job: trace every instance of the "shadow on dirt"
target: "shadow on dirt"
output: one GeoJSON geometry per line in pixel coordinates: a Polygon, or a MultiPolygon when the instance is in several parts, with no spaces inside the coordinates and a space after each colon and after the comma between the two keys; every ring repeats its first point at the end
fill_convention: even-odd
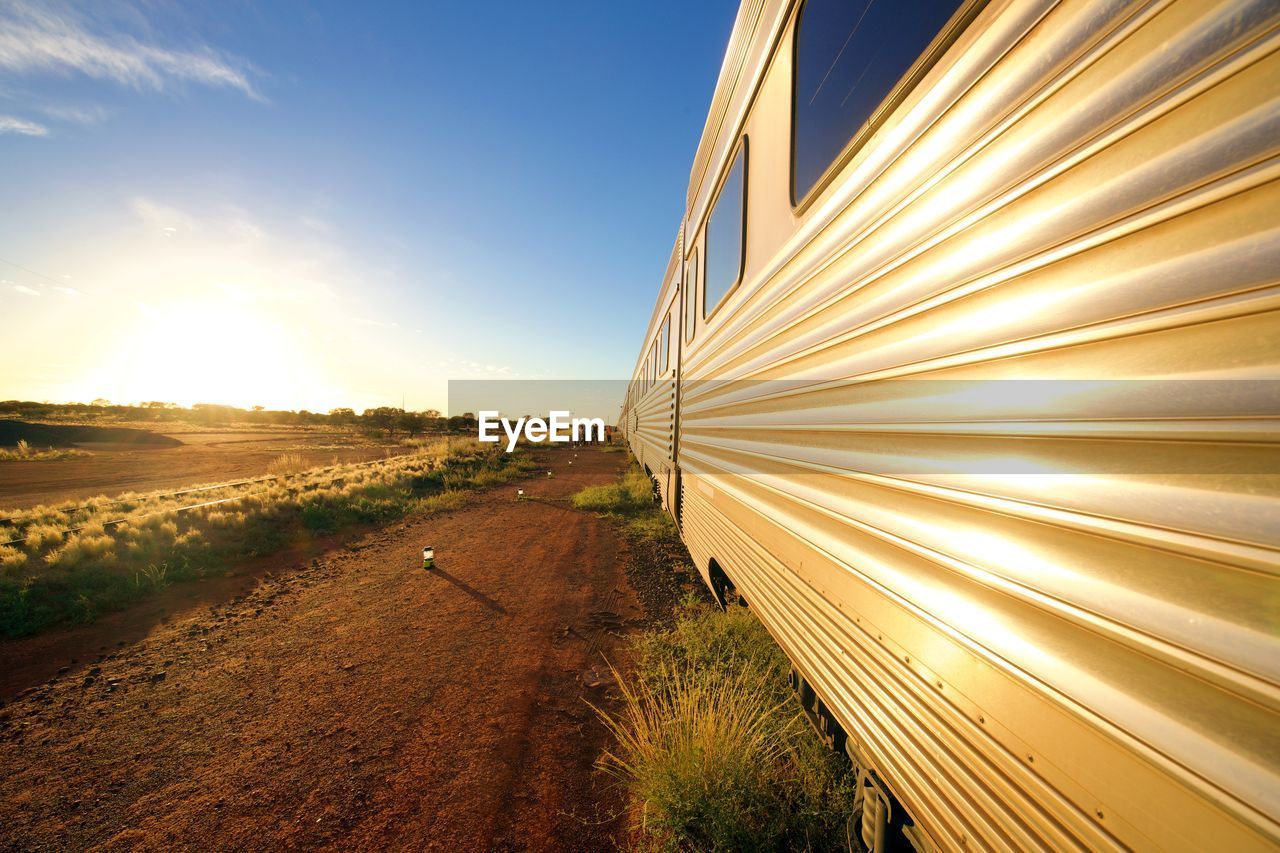
{"type": "Polygon", "coordinates": [[[442,578],[487,608],[503,615],[507,615],[507,610],[497,601],[466,583],[466,582],[442,569],[438,565],[431,569],[428,573],[442,578]]]}
{"type": "Polygon", "coordinates": [[[36,447],[68,447],[81,443],[101,443],[126,445],[140,449],[149,449],[181,446],[185,443],[171,436],[136,428],[46,424],[35,424],[16,420],[0,419],[0,445],[16,445],[21,439],[36,447]]]}

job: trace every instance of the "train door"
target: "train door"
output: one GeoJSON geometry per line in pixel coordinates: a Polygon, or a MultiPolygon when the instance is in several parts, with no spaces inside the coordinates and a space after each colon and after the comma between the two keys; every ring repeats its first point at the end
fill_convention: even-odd
{"type": "Polygon", "coordinates": [[[695,246],[693,253],[681,267],[683,275],[676,304],[679,318],[676,346],[672,453],[674,494],[672,504],[674,508],[673,515],[679,529],[683,535],[683,485],[681,453],[681,406],[686,356],[694,336],[696,323],[698,254],[695,246]]]}

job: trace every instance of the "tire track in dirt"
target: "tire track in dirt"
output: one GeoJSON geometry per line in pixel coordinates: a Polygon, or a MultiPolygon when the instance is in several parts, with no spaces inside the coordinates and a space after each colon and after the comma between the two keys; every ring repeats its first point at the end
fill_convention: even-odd
{"type": "MultiPolygon", "coordinates": [[[[561,504],[514,500],[515,486],[503,486],[454,514],[404,520],[262,582],[243,599],[171,622],[103,660],[80,665],[0,710],[0,827],[0,848],[272,849],[301,846],[352,849],[600,849],[620,833],[621,795],[592,767],[607,735],[583,700],[607,701],[608,684],[586,687],[582,673],[618,653],[622,626],[639,622],[640,608],[624,577],[616,531],[607,522],[561,504]],[[428,542],[437,548],[438,571],[422,572],[420,550],[428,542]]],[[[615,476],[621,457],[599,451],[551,453],[554,478],[527,480],[526,493],[558,499],[615,476]]]]}

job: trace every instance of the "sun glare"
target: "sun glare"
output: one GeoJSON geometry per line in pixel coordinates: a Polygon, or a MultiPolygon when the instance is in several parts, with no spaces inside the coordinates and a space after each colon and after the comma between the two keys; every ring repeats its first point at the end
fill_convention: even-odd
{"type": "Polygon", "coordinates": [[[266,313],[252,302],[207,298],[160,306],[139,304],[136,322],[121,335],[114,353],[103,360],[103,370],[84,383],[88,394],[126,401],[158,400],[180,404],[217,403],[241,406],[263,405],[269,408],[319,408],[335,398],[333,392],[320,378],[307,341],[282,319],[266,313]]]}

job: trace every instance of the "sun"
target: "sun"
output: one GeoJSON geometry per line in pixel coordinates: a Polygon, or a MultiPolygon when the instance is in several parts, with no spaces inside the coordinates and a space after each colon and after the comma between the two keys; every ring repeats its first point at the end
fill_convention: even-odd
{"type": "Polygon", "coordinates": [[[102,362],[110,367],[85,383],[91,396],[105,395],[115,401],[161,400],[187,406],[197,403],[215,403],[245,407],[261,404],[269,408],[305,408],[334,397],[319,373],[310,340],[285,318],[274,315],[253,302],[211,297],[184,300],[162,305],[139,304],[136,320],[122,332],[115,348],[102,362]]]}

